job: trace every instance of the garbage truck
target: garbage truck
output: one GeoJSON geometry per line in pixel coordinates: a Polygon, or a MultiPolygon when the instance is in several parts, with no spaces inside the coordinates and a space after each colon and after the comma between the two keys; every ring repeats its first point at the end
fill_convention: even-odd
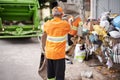
{"type": "Polygon", "coordinates": [[[40,36],[41,31],[40,27],[40,23],[39,8],[39,4],[38,0],[0,0],[0,38],[20,38],[33,37],[40,36]]]}

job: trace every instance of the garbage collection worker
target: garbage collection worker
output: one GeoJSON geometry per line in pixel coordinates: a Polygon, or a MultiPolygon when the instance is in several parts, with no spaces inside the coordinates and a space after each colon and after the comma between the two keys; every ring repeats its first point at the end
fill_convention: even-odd
{"type": "Polygon", "coordinates": [[[66,36],[70,30],[70,26],[68,22],[64,20],[62,20],[62,17],[64,13],[63,12],[62,8],[60,7],[54,7],[52,10],[53,19],[48,21],[44,24],[44,33],[48,34],[47,35],[45,50],[45,55],[47,59],[47,76],[48,80],[66,80],[64,79],[65,77],[65,56],[66,40],[66,36]]]}
{"type": "MultiPolygon", "coordinates": [[[[78,28],[81,21],[80,17],[77,17],[75,20],[73,17],[73,21],[71,23],[71,29],[68,35],[68,44],[70,47],[73,43],[71,39],[73,37],[77,35],[78,28]]],[[[69,20],[69,22],[70,22],[70,21],[69,20]]]]}

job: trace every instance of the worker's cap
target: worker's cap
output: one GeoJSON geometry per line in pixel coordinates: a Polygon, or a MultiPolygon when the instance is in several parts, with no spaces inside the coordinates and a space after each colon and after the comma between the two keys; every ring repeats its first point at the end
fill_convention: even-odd
{"type": "Polygon", "coordinates": [[[62,8],[60,7],[54,7],[52,10],[52,15],[55,16],[59,16],[64,14],[62,13],[64,13],[62,8]]]}

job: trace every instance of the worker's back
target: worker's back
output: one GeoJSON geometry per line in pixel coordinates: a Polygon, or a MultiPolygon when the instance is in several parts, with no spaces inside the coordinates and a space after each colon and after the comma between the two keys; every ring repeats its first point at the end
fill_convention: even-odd
{"type": "Polygon", "coordinates": [[[64,21],[57,17],[56,17],[50,21],[46,22],[44,25],[44,30],[47,34],[47,35],[46,50],[45,48],[46,52],[46,57],[52,59],[56,59],[65,58],[65,50],[66,40],[66,36],[70,29],[70,25],[65,21],[64,21]]]}

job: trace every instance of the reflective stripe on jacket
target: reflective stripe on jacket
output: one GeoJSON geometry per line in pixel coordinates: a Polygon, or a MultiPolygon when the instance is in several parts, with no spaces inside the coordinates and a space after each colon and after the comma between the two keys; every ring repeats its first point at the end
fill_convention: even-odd
{"type": "Polygon", "coordinates": [[[69,33],[69,34],[74,35],[78,34],[77,33],[78,28],[79,24],[81,21],[80,17],[77,17],[72,23],[72,27],[69,33]]]}
{"type": "Polygon", "coordinates": [[[44,30],[47,34],[47,37],[45,49],[45,54],[47,59],[60,59],[65,58],[65,54],[66,42],[66,36],[70,30],[70,26],[68,22],[60,19],[60,18],[55,17],[55,18],[49,21],[44,24],[44,30]]]}
{"type": "Polygon", "coordinates": [[[71,29],[77,31],[78,27],[74,26],[73,25],[71,29]]]}
{"type": "Polygon", "coordinates": [[[66,34],[65,36],[61,36],[57,37],[47,36],[47,41],[59,43],[59,42],[63,42],[66,41],[66,34]]]}

